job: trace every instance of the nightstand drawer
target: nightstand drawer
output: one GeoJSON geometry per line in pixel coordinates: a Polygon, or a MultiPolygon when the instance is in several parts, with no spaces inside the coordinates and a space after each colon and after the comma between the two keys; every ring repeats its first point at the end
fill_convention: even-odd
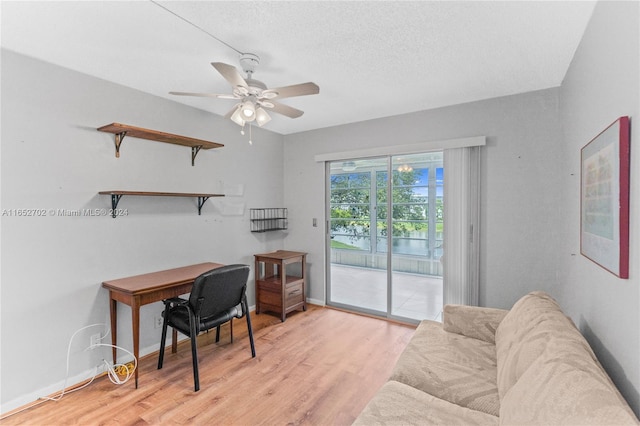
{"type": "Polygon", "coordinates": [[[282,294],[280,291],[276,292],[267,290],[260,291],[260,300],[263,304],[272,306],[277,307],[282,307],[282,294]]]}
{"type": "Polygon", "coordinates": [[[285,294],[285,307],[288,307],[294,305],[303,301],[303,297],[304,295],[302,287],[302,283],[300,282],[287,287],[285,294]]]}

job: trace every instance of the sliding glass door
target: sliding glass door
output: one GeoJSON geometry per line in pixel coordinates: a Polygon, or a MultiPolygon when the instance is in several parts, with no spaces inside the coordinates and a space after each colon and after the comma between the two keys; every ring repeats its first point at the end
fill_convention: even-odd
{"type": "Polygon", "coordinates": [[[377,238],[377,192],[376,171],[387,170],[388,159],[384,158],[368,159],[329,163],[329,231],[328,235],[329,261],[328,287],[329,303],[335,305],[374,313],[380,315],[387,312],[387,286],[386,255],[378,249],[380,242],[377,238]]]}
{"type": "Polygon", "coordinates": [[[414,321],[437,318],[442,311],[442,267],[440,260],[442,253],[444,199],[442,194],[443,180],[442,152],[333,162],[328,164],[328,215],[329,219],[327,281],[328,304],[382,316],[414,321]]]}

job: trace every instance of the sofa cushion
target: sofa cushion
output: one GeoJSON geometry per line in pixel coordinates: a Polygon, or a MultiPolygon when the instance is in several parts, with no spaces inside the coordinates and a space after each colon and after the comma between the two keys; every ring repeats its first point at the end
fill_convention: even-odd
{"type": "Polygon", "coordinates": [[[552,337],[547,348],[522,375],[501,400],[500,419],[502,424],[518,425],[638,425],[637,419],[597,360],[593,359],[590,348],[577,340],[552,337]]]}
{"type": "Polygon", "coordinates": [[[389,381],[379,390],[353,424],[359,426],[392,425],[498,425],[500,420],[496,417],[482,412],[462,407],[440,399],[409,386],[395,381],[389,381]]]}
{"type": "Polygon", "coordinates": [[[499,412],[499,401],[496,383],[496,366],[495,345],[488,342],[444,331],[441,323],[425,320],[417,328],[414,335],[400,357],[391,375],[391,379],[408,385],[457,405],[497,416],[499,412]]]}
{"type": "Polygon", "coordinates": [[[534,292],[525,296],[515,303],[513,307],[500,323],[496,331],[497,385],[501,399],[539,356],[544,352],[552,337],[568,341],[581,341],[590,350],[584,339],[571,320],[565,316],[556,302],[547,294],[543,292],[534,292]]]}
{"type": "Polygon", "coordinates": [[[446,304],[443,310],[443,328],[445,331],[455,333],[474,338],[484,340],[491,343],[495,343],[495,333],[498,326],[508,312],[507,310],[491,308],[461,305],[446,304]]]}

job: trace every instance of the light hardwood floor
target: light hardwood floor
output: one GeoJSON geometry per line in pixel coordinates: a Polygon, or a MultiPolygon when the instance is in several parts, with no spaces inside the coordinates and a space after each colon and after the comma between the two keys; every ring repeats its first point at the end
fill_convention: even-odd
{"type": "Polygon", "coordinates": [[[415,327],[312,305],[306,311],[290,313],[283,324],[276,316],[266,313],[252,316],[257,357],[251,359],[245,319],[234,321],[234,343],[230,343],[224,328],[219,344],[215,344],[215,332],[201,335],[199,339],[200,391],[194,393],[190,346],[184,342],[180,343],[177,354],[166,352],[163,370],[156,370],[157,354],[143,358],[140,362],[139,388],[135,390],[133,381],[121,386],[114,385],[104,376],[83,390],[67,395],[58,402],[47,402],[5,418],[0,423],[4,425],[26,424],[37,425],[81,424],[86,425],[206,424],[235,425],[350,425],[388,376],[414,331],[415,327]]]}

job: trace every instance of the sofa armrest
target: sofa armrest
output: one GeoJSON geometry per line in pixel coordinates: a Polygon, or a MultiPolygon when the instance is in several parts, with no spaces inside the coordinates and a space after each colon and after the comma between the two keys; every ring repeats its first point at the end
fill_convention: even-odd
{"type": "Polygon", "coordinates": [[[504,317],[509,311],[501,309],[449,304],[444,306],[443,323],[443,327],[444,331],[458,334],[492,343],[495,343],[495,332],[498,326],[504,317]]]}

